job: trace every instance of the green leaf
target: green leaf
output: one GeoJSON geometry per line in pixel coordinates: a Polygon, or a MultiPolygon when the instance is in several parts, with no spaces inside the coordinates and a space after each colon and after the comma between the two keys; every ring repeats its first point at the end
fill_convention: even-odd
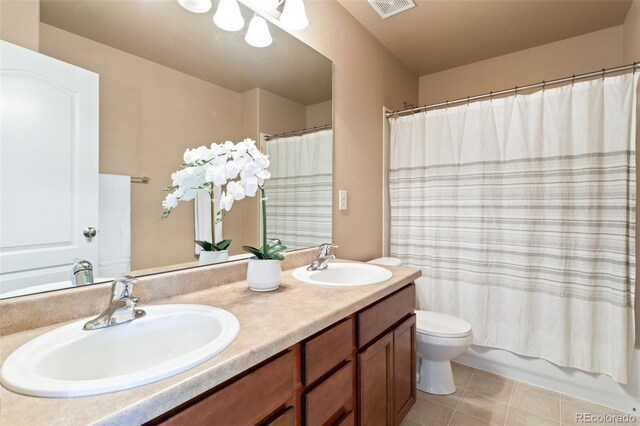
{"type": "Polygon", "coordinates": [[[270,258],[274,260],[278,260],[280,261],[284,260],[284,256],[276,253],[277,254],[272,254],[270,258]]]}
{"type": "Polygon", "coordinates": [[[260,250],[254,247],[248,246],[242,246],[242,249],[245,251],[250,253],[254,255],[259,259],[265,259],[264,253],[260,250]]]}
{"type": "Polygon", "coordinates": [[[215,250],[218,251],[222,251],[227,249],[230,245],[232,241],[233,240],[222,240],[214,245],[215,250]]]}
{"type": "Polygon", "coordinates": [[[217,251],[215,250],[214,249],[214,245],[209,242],[201,240],[196,240],[195,243],[201,247],[204,251],[217,251]]]}
{"type": "Polygon", "coordinates": [[[281,244],[274,244],[276,245],[272,246],[268,249],[266,255],[271,256],[275,254],[280,254],[286,252],[287,248],[287,247],[281,244]]]}

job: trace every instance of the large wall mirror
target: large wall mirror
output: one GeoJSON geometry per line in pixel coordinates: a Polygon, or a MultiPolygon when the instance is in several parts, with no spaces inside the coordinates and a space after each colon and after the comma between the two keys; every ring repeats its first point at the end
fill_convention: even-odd
{"type": "MultiPolygon", "coordinates": [[[[186,11],[176,0],[40,0],[39,53],[1,41],[0,238],[0,299],[86,284],[80,281],[73,282],[73,268],[93,267],[93,282],[105,282],[124,272],[138,276],[199,266],[197,239],[209,239],[211,205],[197,201],[180,203],[167,219],[161,219],[165,187],[171,185],[171,174],[179,168],[186,149],[215,143],[253,138],[270,157],[272,178],[267,182],[267,236],[279,239],[292,250],[331,241],[332,159],[332,62],[269,22],[273,43],[261,49],[245,43],[246,27],[254,12],[241,4],[245,29],[232,33],[220,29],[211,21],[218,1],[209,13],[199,14],[186,11]]],[[[232,241],[229,251],[231,261],[242,254],[241,245],[258,245],[261,223],[258,197],[237,201],[222,222],[221,236],[232,241]]]]}

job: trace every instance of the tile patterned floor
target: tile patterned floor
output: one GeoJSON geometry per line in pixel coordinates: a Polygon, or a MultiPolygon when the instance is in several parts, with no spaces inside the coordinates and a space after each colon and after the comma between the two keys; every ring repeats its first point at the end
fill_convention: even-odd
{"type": "MultiPolygon", "coordinates": [[[[624,415],[624,413],[590,402],[520,382],[501,376],[459,364],[453,363],[454,381],[456,385],[456,391],[453,395],[437,396],[418,391],[417,402],[400,426],[484,426],[488,425],[503,426],[552,426],[586,424],[577,422],[575,413],[585,413],[615,415],[624,415]]],[[[634,418],[630,424],[640,424],[640,418],[634,418]]],[[[600,423],[612,425],[616,423],[600,423]]]]}

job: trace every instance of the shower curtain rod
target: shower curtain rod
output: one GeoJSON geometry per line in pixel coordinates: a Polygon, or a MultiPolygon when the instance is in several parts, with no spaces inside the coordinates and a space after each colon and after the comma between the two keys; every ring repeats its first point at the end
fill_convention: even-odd
{"type": "Polygon", "coordinates": [[[539,83],[531,84],[524,86],[517,86],[513,88],[486,93],[474,96],[465,97],[429,105],[422,106],[389,112],[385,114],[386,118],[394,118],[449,106],[477,101],[498,96],[510,94],[516,94],[520,91],[524,91],[539,88],[545,89],[548,86],[588,79],[601,76],[603,77],[608,74],[635,71],[640,67],[640,63],[636,62],[632,64],[610,68],[601,70],[548,81],[543,81],[539,83]]]}
{"type": "Polygon", "coordinates": [[[312,128],[295,131],[287,132],[278,134],[270,135],[265,135],[264,138],[266,142],[272,139],[286,136],[301,135],[318,132],[318,131],[327,130],[332,128],[331,123],[326,125],[318,126],[312,128]]]}

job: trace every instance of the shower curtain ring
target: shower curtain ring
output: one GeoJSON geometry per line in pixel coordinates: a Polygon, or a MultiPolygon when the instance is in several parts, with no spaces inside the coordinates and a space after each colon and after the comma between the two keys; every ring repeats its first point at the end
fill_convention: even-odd
{"type": "Polygon", "coordinates": [[[542,81],[542,91],[544,92],[546,89],[546,81],[542,81]]]}
{"type": "Polygon", "coordinates": [[[576,76],[574,75],[576,74],[572,75],[571,85],[573,86],[575,82],[576,76]]]}
{"type": "Polygon", "coordinates": [[[467,96],[467,106],[469,106],[470,102],[470,96],[467,96]]]}
{"type": "Polygon", "coordinates": [[[490,100],[492,103],[493,97],[493,91],[491,91],[490,94],[490,100]]]}
{"type": "Polygon", "coordinates": [[[602,79],[604,82],[606,70],[603,68],[602,71],[602,79]]]}
{"type": "Polygon", "coordinates": [[[515,86],[515,95],[517,98],[518,92],[518,86],[515,86]]]}
{"type": "Polygon", "coordinates": [[[637,70],[638,63],[637,61],[633,63],[633,71],[632,73],[634,76],[637,70]]]}

